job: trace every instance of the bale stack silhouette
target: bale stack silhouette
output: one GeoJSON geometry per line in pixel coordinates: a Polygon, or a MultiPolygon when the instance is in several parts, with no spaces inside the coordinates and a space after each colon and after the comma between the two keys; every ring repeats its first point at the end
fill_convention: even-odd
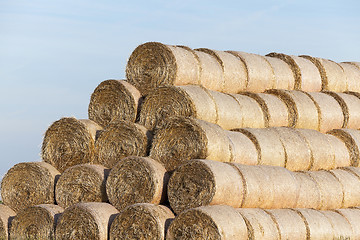
{"type": "Polygon", "coordinates": [[[353,61],[338,63],[331,60],[305,55],[297,56],[274,52],[264,55],[243,52],[236,50],[222,51],[205,48],[192,49],[186,46],[148,42],[137,47],[130,55],[126,68],[126,80],[111,79],[103,81],[95,87],[89,101],[88,119],[64,117],[53,122],[45,132],[41,150],[42,161],[19,163],[8,170],[1,183],[1,194],[4,205],[0,205],[0,239],[225,239],[360,239],[360,75],[360,63],[353,61]]]}

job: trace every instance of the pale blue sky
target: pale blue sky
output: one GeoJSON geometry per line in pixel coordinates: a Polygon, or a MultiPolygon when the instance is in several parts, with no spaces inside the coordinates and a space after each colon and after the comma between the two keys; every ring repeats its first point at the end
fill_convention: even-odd
{"type": "Polygon", "coordinates": [[[0,0],[0,104],[1,108],[0,121],[0,151],[0,176],[4,175],[9,168],[19,162],[40,160],[40,150],[43,134],[51,123],[65,116],[73,116],[79,118],[87,118],[87,108],[92,91],[101,81],[112,78],[121,79],[125,77],[125,67],[128,58],[137,45],[149,41],[158,41],[168,44],[188,45],[193,48],[205,47],[220,50],[235,50],[263,54],[275,51],[290,54],[307,54],[339,61],[360,61],[360,2],[356,0],[328,1],[300,0],[277,1],[271,0],[236,1],[191,1],[187,0],[149,1],[123,1],[109,0],[105,1],[83,0],[0,0]]]}

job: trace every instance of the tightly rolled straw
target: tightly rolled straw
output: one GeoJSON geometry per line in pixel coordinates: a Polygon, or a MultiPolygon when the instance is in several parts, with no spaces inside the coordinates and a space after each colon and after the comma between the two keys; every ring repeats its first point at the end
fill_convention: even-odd
{"type": "Polygon", "coordinates": [[[72,240],[79,239],[107,240],[108,236],[109,228],[113,220],[118,212],[115,207],[107,203],[90,202],[92,203],[79,203],[65,210],[59,219],[57,223],[56,230],[56,239],[72,240]]]}
{"type": "Polygon", "coordinates": [[[171,210],[165,206],[146,203],[138,203],[125,208],[121,213],[117,215],[111,225],[109,233],[109,240],[126,239],[153,239],[164,240],[166,235],[167,230],[171,222],[175,217],[171,210]]]}
{"type": "Polygon", "coordinates": [[[349,63],[339,63],[343,70],[347,80],[347,90],[349,91],[360,92],[360,80],[359,82],[360,74],[360,68],[356,65],[349,63]]]}
{"type": "Polygon", "coordinates": [[[293,90],[295,86],[295,78],[293,73],[292,70],[287,63],[280,59],[272,57],[265,56],[265,58],[270,64],[273,70],[275,78],[275,82],[273,88],[276,89],[282,89],[293,90]]]}
{"type": "Polygon", "coordinates": [[[232,154],[234,162],[236,162],[248,165],[257,165],[259,162],[259,153],[257,147],[253,141],[245,135],[241,133],[234,131],[225,131],[225,133],[230,141],[231,148],[232,150],[232,154]],[[246,151],[243,150],[246,149],[246,151]]]}
{"type": "Polygon", "coordinates": [[[0,204],[0,239],[6,240],[7,238],[8,240],[9,232],[9,227],[11,222],[15,216],[16,214],[11,208],[3,204],[0,204]]]}
{"type": "Polygon", "coordinates": [[[343,92],[347,90],[347,79],[344,72],[343,68],[337,63],[333,61],[326,59],[314,57],[306,55],[303,55],[299,57],[301,57],[305,58],[311,61],[318,69],[320,73],[322,81],[322,90],[329,91],[339,92],[343,92]]]}
{"type": "Polygon", "coordinates": [[[64,210],[63,208],[57,205],[51,204],[41,204],[24,209],[18,213],[11,223],[10,234],[10,239],[35,239],[42,240],[55,239],[55,227],[58,219],[64,210]]]}
{"type": "Polygon", "coordinates": [[[152,159],[145,157],[141,157],[132,156],[123,159],[112,168],[106,183],[106,190],[110,203],[118,209],[121,210],[130,205],[137,203],[151,203],[158,204],[163,203],[166,199],[166,187],[169,177],[164,167],[158,162],[152,159]]]}
{"type": "Polygon", "coordinates": [[[274,88],[275,84],[275,79],[274,72],[270,64],[265,57],[260,55],[242,52],[236,51],[227,51],[241,59],[246,66],[247,74],[246,91],[253,92],[257,92],[257,93],[265,91],[265,90],[274,88]]]}
{"type": "Polygon", "coordinates": [[[105,167],[100,165],[90,164],[80,164],[67,169],[60,177],[56,184],[55,195],[57,204],[64,208],[67,208],[77,203],[82,202],[105,202],[108,200],[106,194],[105,183],[109,173],[109,169],[105,167]]]}
{"type": "Polygon", "coordinates": [[[330,134],[326,134],[326,136],[328,139],[331,146],[334,151],[335,161],[335,168],[351,166],[352,165],[350,155],[350,153],[345,143],[340,139],[335,136],[330,134]]]}
{"type": "Polygon", "coordinates": [[[61,172],[70,167],[79,164],[92,162],[94,157],[94,144],[97,131],[103,129],[97,124],[91,120],[83,119],[78,120],[78,119],[71,117],[65,117],[53,123],[46,131],[42,145],[41,154],[43,161],[51,164],[61,172]]]}
{"type": "Polygon", "coordinates": [[[148,155],[149,147],[152,138],[152,134],[143,126],[132,122],[126,121],[115,121],[109,125],[107,128],[100,132],[97,139],[95,143],[95,156],[94,163],[100,164],[106,167],[111,168],[119,161],[124,158],[128,156],[144,156],[148,155]]]}
{"type": "Polygon", "coordinates": [[[25,162],[14,165],[5,175],[1,183],[1,194],[4,204],[10,207],[17,212],[27,207],[45,203],[51,204],[55,202],[55,195],[54,191],[56,182],[61,173],[48,163],[42,162],[25,162]]]}
{"type": "Polygon", "coordinates": [[[295,207],[298,208],[310,208],[319,209],[321,205],[321,201],[320,190],[317,183],[314,178],[313,178],[306,172],[294,172],[294,176],[298,183],[299,187],[299,193],[296,205],[295,207]]]}
{"type": "Polygon", "coordinates": [[[351,64],[359,68],[360,70],[360,62],[345,62],[351,64]]]}
{"type": "Polygon", "coordinates": [[[271,53],[265,56],[278,58],[286,62],[292,70],[294,75],[295,81],[295,85],[294,89],[306,91],[311,92],[317,92],[321,91],[322,85],[322,81],[319,70],[317,68],[310,60],[296,56],[292,56],[279,53],[271,53]]]}
{"type": "Polygon", "coordinates": [[[333,238],[331,239],[354,239],[353,237],[353,233],[351,225],[347,219],[343,216],[337,212],[333,211],[321,211],[321,213],[325,215],[330,222],[332,227],[333,233],[333,238]]]}
{"type": "Polygon", "coordinates": [[[135,122],[137,116],[138,108],[141,99],[141,95],[139,91],[131,84],[124,80],[107,80],[100,83],[95,89],[91,96],[90,102],[88,108],[88,113],[89,119],[99,124],[100,126],[105,127],[114,119],[118,119],[135,122]]]}
{"type": "Polygon", "coordinates": [[[209,239],[213,240],[218,239],[248,239],[249,236],[247,227],[243,218],[239,213],[229,206],[223,205],[218,205],[214,206],[205,206],[192,209],[183,212],[177,216],[170,226],[167,233],[166,239],[172,240],[175,239],[209,239]]]}
{"type": "Polygon", "coordinates": [[[360,209],[358,208],[351,208],[347,209],[340,209],[334,210],[338,213],[345,217],[348,222],[349,222],[352,228],[352,231],[353,235],[349,238],[352,239],[358,239],[360,235],[359,220],[360,222],[360,209]]]}
{"type": "Polygon", "coordinates": [[[247,227],[248,229],[248,234],[249,238],[248,239],[260,240],[261,239],[280,239],[280,235],[278,227],[276,223],[268,213],[262,209],[257,208],[253,209],[241,208],[236,210],[236,211],[240,213],[244,219],[247,227]]]}

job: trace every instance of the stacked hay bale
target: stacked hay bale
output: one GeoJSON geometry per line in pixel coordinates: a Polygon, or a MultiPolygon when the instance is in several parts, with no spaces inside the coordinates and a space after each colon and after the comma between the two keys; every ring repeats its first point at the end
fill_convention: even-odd
{"type": "Polygon", "coordinates": [[[65,117],[56,121],[46,130],[41,150],[42,162],[19,163],[9,170],[2,181],[1,195],[5,205],[0,205],[0,240],[9,236],[14,239],[274,239],[359,239],[360,233],[357,227],[360,222],[360,172],[359,168],[360,152],[360,68],[357,62],[336,63],[330,60],[303,55],[299,56],[271,53],[265,56],[237,51],[221,51],[204,48],[192,49],[186,46],[175,46],[152,42],[140,45],[133,51],[126,67],[127,80],[107,80],[100,83],[91,94],[88,110],[88,119],[65,117]]]}

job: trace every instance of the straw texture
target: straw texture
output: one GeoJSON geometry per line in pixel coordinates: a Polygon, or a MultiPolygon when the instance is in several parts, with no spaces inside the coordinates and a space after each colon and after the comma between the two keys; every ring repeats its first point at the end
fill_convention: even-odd
{"type": "Polygon", "coordinates": [[[349,91],[360,92],[360,83],[358,79],[360,78],[360,68],[357,66],[353,64],[349,63],[339,63],[343,70],[347,80],[347,90],[349,91]]]}
{"type": "Polygon", "coordinates": [[[7,206],[3,204],[0,204],[0,239],[3,240],[7,240],[9,235],[9,227],[12,220],[16,214],[12,209],[7,206]]]}
{"type": "Polygon", "coordinates": [[[275,82],[273,88],[276,89],[280,89],[293,90],[295,86],[295,78],[293,73],[291,69],[287,63],[280,59],[272,57],[265,56],[265,58],[270,64],[273,70],[275,78],[275,82]]]}

